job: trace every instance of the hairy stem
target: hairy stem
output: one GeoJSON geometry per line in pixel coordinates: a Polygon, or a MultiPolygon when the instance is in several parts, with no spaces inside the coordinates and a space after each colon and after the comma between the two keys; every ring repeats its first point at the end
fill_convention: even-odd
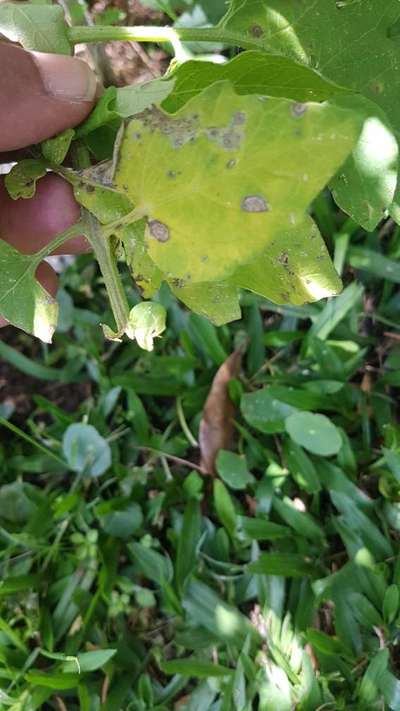
{"type": "Polygon", "coordinates": [[[103,276],[116,324],[118,333],[124,333],[129,316],[129,305],[123,287],[118,269],[116,260],[112,250],[110,238],[105,236],[103,232],[102,226],[92,214],[84,209],[84,231],[85,235],[92,247],[101,270],[103,276]]]}
{"type": "Polygon", "coordinates": [[[118,40],[123,41],[148,42],[161,43],[169,42],[173,45],[188,41],[222,43],[231,46],[238,46],[249,49],[259,49],[262,44],[262,40],[251,37],[244,39],[242,35],[230,32],[221,27],[201,28],[178,28],[151,26],[136,26],[128,27],[100,26],[92,27],[76,26],[68,29],[69,40],[72,44],[98,42],[105,42],[118,40]]]}

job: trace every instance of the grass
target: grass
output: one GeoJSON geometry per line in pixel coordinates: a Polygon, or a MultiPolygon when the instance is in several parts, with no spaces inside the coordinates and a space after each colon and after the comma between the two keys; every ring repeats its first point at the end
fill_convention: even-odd
{"type": "MultiPolygon", "coordinates": [[[[168,309],[169,328],[153,354],[142,353],[133,343],[105,343],[98,325],[106,310],[105,290],[89,256],[80,257],[62,277],[62,320],[53,347],[38,347],[30,338],[5,331],[13,344],[0,343],[2,364],[34,386],[34,394],[22,413],[8,400],[1,405],[2,424],[0,510],[0,707],[12,711],[167,711],[244,711],[400,708],[399,614],[400,438],[397,403],[400,354],[398,266],[400,231],[394,228],[368,235],[345,221],[324,195],[315,206],[316,216],[335,250],[335,262],[344,271],[345,291],[336,299],[300,308],[278,308],[246,293],[243,297],[243,320],[219,329],[182,309],[165,289],[158,296],[168,309]],[[201,473],[198,443],[201,416],[217,369],[238,346],[246,348],[241,373],[228,384],[235,411],[233,452],[219,452],[216,477],[201,473]]],[[[140,297],[131,287],[132,304],[140,297]]]]}

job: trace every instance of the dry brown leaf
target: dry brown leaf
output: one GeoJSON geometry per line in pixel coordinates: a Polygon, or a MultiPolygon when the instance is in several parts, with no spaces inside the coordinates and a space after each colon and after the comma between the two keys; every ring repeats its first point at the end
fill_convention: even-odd
{"type": "Polygon", "coordinates": [[[222,449],[228,449],[231,445],[233,433],[233,419],[235,411],[235,407],[229,396],[228,383],[239,375],[241,367],[243,352],[242,347],[230,355],[217,372],[212,385],[204,408],[200,425],[199,438],[201,457],[201,467],[205,474],[215,475],[215,463],[218,453],[222,449]]]}

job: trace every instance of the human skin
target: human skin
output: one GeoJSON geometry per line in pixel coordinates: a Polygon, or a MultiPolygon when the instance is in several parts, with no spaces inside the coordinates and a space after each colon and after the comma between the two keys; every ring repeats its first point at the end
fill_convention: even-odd
{"type": "MultiPolygon", "coordinates": [[[[92,110],[96,97],[97,85],[95,76],[87,64],[77,58],[26,51],[12,44],[0,43],[0,163],[11,162],[13,152],[52,137],[66,129],[78,125],[92,110]]],[[[34,253],[48,243],[58,234],[78,221],[80,212],[69,184],[56,175],[48,175],[38,182],[35,196],[29,200],[11,200],[4,186],[4,180],[0,178],[0,237],[23,253],[34,253]]],[[[42,263],[36,275],[45,288],[54,295],[58,286],[55,271],[46,263],[42,263]]],[[[84,238],[77,237],[64,244],[56,253],[61,254],[75,254],[88,250],[84,238]]],[[[0,316],[0,326],[6,322],[0,316]]]]}

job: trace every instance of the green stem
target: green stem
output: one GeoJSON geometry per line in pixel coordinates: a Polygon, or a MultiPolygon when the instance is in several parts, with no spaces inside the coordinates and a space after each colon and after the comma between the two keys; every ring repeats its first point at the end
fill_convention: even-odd
{"type": "Polygon", "coordinates": [[[129,305],[122,284],[115,257],[112,250],[110,239],[104,236],[102,226],[92,214],[84,209],[84,233],[92,247],[101,270],[116,323],[117,329],[117,333],[124,333],[129,316],[129,305]]]}
{"type": "Polygon", "coordinates": [[[93,27],[77,26],[68,29],[69,40],[72,44],[98,42],[121,41],[150,42],[159,43],[170,42],[173,46],[177,43],[194,41],[201,42],[223,43],[230,46],[238,46],[249,49],[258,49],[263,46],[262,40],[255,38],[249,38],[243,39],[243,35],[230,32],[221,27],[201,28],[180,28],[149,26],[120,27],[116,26],[97,26],[93,27]]]}
{"type": "Polygon", "coordinates": [[[77,236],[82,235],[84,228],[82,222],[78,222],[71,227],[66,230],[58,235],[49,243],[38,252],[33,255],[34,259],[35,267],[42,261],[47,257],[51,255],[55,250],[67,241],[77,236]]]}

